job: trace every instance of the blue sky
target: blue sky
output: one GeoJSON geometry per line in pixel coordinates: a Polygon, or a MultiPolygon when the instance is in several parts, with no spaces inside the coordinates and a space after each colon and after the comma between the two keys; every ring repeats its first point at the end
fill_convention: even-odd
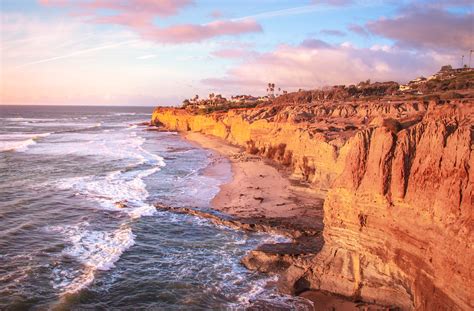
{"type": "Polygon", "coordinates": [[[352,0],[299,1],[121,0],[1,0],[1,104],[107,104],[160,105],[179,104],[183,99],[197,94],[204,96],[211,92],[225,94],[263,94],[266,83],[271,81],[289,91],[301,88],[315,88],[333,84],[348,84],[367,79],[405,81],[419,75],[428,75],[444,64],[460,65],[460,57],[473,48],[473,27],[472,3],[462,0],[422,1],[362,1],[352,0]]]}

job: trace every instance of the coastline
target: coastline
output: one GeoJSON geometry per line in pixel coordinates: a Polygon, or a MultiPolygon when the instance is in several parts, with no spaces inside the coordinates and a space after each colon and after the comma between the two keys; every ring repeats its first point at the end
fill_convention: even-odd
{"type": "Polygon", "coordinates": [[[322,221],[323,217],[323,211],[322,206],[325,199],[309,191],[305,188],[294,184],[276,167],[259,157],[247,154],[240,148],[232,145],[221,139],[194,132],[183,133],[184,138],[197,144],[203,148],[213,150],[218,157],[224,157],[230,161],[232,169],[232,180],[222,185],[220,191],[212,201],[212,207],[216,210],[232,216],[247,218],[276,218],[284,219],[290,224],[302,230],[322,231],[323,227],[322,221]]]}
{"type": "MultiPolygon", "coordinates": [[[[351,298],[316,290],[298,291],[298,289],[289,288],[285,277],[280,272],[281,264],[289,264],[298,256],[314,256],[322,247],[324,243],[322,238],[323,222],[323,207],[324,199],[319,193],[313,192],[302,185],[292,182],[285,172],[272,163],[257,156],[247,154],[239,146],[234,146],[222,139],[196,132],[180,132],[183,138],[213,152],[213,162],[219,162],[225,158],[231,163],[232,175],[231,180],[221,185],[219,193],[215,196],[211,203],[214,210],[231,217],[230,220],[224,217],[190,209],[170,210],[210,219],[212,222],[251,231],[262,231],[289,236],[294,240],[290,243],[263,244],[242,259],[242,263],[246,268],[266,273],[279,274],[279,280],[276,285],[279,291],[307,299],[314,303],[314,310],[358,310],[362,307],[380,309],[382,306],[351,301],[351,298]]],[[[255,301],[253,306],[257,309],[262,306],[270,307],[267,302],[255,301]]],[[[218,174],[219,167],[215,165],[205,174],[218,174]]]]}

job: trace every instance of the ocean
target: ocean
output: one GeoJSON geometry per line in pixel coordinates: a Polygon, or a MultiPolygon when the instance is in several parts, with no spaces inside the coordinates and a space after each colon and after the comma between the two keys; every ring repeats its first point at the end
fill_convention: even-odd
{"type": "Polygon", "coordinates": [[[222,159],[216,163],[213,153],[182,139],[177,133],[153,131],[140,123],[150,120],[152,108],[143,107],[0,106],[0,309],[17,310],[71,309],[76,310],[92,309],[179,310],[244,310],[255,299],[284,301],[290,309],[299,308],[298,300],[277,293],[270,284],[274,277],[246,270],[239,261],[250,250],[262,243],[284,239],[277,236],[239,231],[216,225],[200,218],[155,210],[154,203],[208,209],[220,186],[231,179],[230,163],[222,159]],[[219,174],[206,174],[210,165],[219,165],[219,174]]]}

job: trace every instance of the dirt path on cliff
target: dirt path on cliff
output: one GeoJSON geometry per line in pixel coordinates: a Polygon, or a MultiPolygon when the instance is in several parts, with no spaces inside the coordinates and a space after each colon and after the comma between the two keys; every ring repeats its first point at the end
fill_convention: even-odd
{"type": "Polygon", "coordinates": [[[322,231],[323,207],[324,199],[304,187],[295,184],[274,166],[267,163],[259,157],[247,154],[240,148],[232,145],[221,139],[194,132],[184,133],[185,138],[198,144],[202,147],[215,151],[215,161],[219,161],[221,156],[230,160],[232,167],[233,178],[230,182],[221,186],[221,190],[212,202],[213,208],[230,215],[245,218],[265,218],[279,221],[288,226],[294,227],[300,230],[311,230],[322,231]]]}

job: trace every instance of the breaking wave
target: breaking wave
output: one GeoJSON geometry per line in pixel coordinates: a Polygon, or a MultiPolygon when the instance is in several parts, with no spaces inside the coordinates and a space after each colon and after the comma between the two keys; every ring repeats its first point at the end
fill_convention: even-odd
{"type": "Polygon", "coordinates": [[[63,236],[65,240],[69,245],[62,251],[62,256],[71,258],[79,262],[83,265],[83,269],[79,269],[63,264],[58,264],[53,270],[53,287],[59,290],[64,294],[72,294],[77,292],[84,288],[93,282],[96,271],[99,270],[105,271],[114,267],[114,263],[118,260],[124,251],[134,245],[134,235],[131,229],[127,224],[123,224],[117,229],[111,232],[88,229],[89,223],[85,222],[74,226],[53,226],[45,228],[47,232],[63,236]]]}
{"type": "Polygon", "coordinates": [[[11,151],[23,152],[27,150],[30,145],[36,144],[36,140],[42,137],[47,137],[52,133],[40,133],[38,134],[20,133],[17,134],[4,134],[0,135],[0,152],[11,151]]]}

